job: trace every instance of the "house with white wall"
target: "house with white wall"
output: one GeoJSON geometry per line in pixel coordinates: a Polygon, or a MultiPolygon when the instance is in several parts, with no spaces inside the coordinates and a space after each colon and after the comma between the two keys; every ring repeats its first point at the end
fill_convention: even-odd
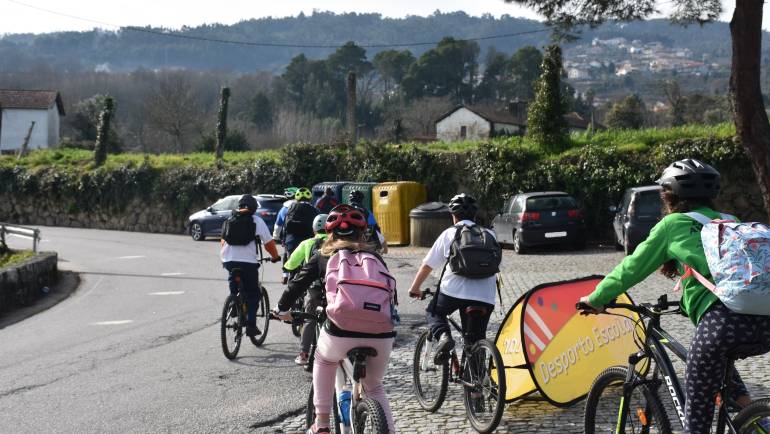
{"type": "Polygon", "coordinates": [[[44,90],[6,90],[0,89],[0,152],[12,152],[20,149],[29,133],[28,149],[45,148],[56,146],[59,142],[60,134],[60,117],[66,115],[60,94],[56,91],[44,90]]]}
{"type": "Polygon", "coordinates": [[[454,108],[436,120],[436,138],[441,141],[480,140],[495,136],[508,135],[518,135],[523,134],[526,120],[504,111],[497,111],[461,105],[454,108]]]}

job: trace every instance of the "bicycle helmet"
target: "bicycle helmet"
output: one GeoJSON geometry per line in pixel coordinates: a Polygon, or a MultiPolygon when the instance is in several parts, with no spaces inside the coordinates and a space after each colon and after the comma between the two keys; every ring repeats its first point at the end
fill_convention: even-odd
{"type": "Polygon", "coordinates": [[[696,159],[683,159],[673,163],[664,170],[660,178],[654,182],[662,186],[670,188],[672,192],[681,198],[685,199],[692,198],[704,198],[713,199],[718,195],[720,188],[720,175],[718,171],[709,165],[702,162],[696,159]]]}
{"type": "Polygon", "coordinates": [[[314,219],[312,225],[313,231],[316,233],[325,233],[326,231],[325,227],[326,221],[328,217],[328,214],[318,214],[314,219]]]}
{"type": "Polygon", "coordinates": [[[257,201],[252,195],[248,194],[244,194],[238,201],[238,209],[247,209],[252,213],[256,211],[258,207],[257,201]]]}
{"type": "Polygon", "coordinates": [[[350,203],[360,204],[364,201],[364,196],[363,192],[358,190],[354,190],[349,193],[349,197],[348,198],[350,203]]]}
{"type": "Polygon", "coordinates": [[[287,187],[284,191],[284,196],[288,199],[294,199],[296,193],[298,189],[297,187],[287,187]]]}
{"type": "Polygon", "coordinates": [[[462,192],[461,194],[456,195],[449,201],[448,206],[451,213],[461,219],[471,219],[475,218],[478,208],[475,198],[462,192]]]}
{"type": "Polygon", "coordinates": [[[362,212],[351,206],[342,204],[337,206],[331,210],[327,218],[325,226],[327,233],[333,233],[337,235],[346,236],[354,235],[356,232],[365,230],[367,226],[366,220],[362,212]]]}
{"type": "Polygon", "coordinates": [[[302,187],[298,189],[297,190],[294,196],[295,200],[300,201],[308,201],[312,198],[312,194],[310,190],[308,188],[302,187]]]}

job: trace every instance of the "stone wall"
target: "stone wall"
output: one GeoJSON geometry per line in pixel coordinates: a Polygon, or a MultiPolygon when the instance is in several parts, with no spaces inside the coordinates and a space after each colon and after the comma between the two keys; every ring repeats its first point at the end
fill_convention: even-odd
{"type": "Polygon", "coordinates": [[[16,308],[30,305],[44,294],[44,288],[51,288],[57,281],[57,252],[41,252],[36,256],[18,264],[0,269],[0,314],[16,308]]]}

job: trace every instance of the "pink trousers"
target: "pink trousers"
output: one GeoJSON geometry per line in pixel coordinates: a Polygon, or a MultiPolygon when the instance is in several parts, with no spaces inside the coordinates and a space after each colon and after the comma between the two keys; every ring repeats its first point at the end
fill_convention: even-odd
{"type": "Polygon", "coordinates": [[[393,418],[388,399],[383,386],[382,381],[388,365],[389,357],[393,344],[394,338],[379,339],[338,337],[329,335],[324,329],[319,338],[316,351],[313,373],[314,403],[317,414],[331,414],[332,397],[335,392],[335,375],[340,362],[347,356],[348,351],[356,347],[371,347],[377,351],[377,356],[367,359],[366,377],[361,379],[366,395],[380,403],[386,415],[390,433],[395,433],[393,418]]]}

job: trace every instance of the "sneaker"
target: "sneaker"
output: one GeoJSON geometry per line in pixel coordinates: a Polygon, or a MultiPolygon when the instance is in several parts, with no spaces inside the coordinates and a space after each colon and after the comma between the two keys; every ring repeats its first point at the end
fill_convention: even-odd
{"type": "Polygon", "coordinates": [[[330,427],[325,427],[317,428],[315,423],[307,430],[307,434],[321,434],[326,433],[330,434],[332,432],[331,431],[330,427]]]}
{"type": "Polygon", "coordinates": [[[299,365],[303,365],[303,366],[308,364],[309,356],[307,352],[300,352],[298,356],[294,359],[295,364],[299,365]]]}
{"type": "Polygon", "coordinates": [[[435,347],[434,363],[437,365],[440,365],[444,363],[449,359],[450,353],[455,347],[455,343],[449,333],[443,333],[437,343],[435,347]]]}
{"type": "Polygon", "coordinates": [[[246,335],[250,337],[261,335],[263,333],[255,326],[250,326],[250,325],[246,327],[246,335]]]}

